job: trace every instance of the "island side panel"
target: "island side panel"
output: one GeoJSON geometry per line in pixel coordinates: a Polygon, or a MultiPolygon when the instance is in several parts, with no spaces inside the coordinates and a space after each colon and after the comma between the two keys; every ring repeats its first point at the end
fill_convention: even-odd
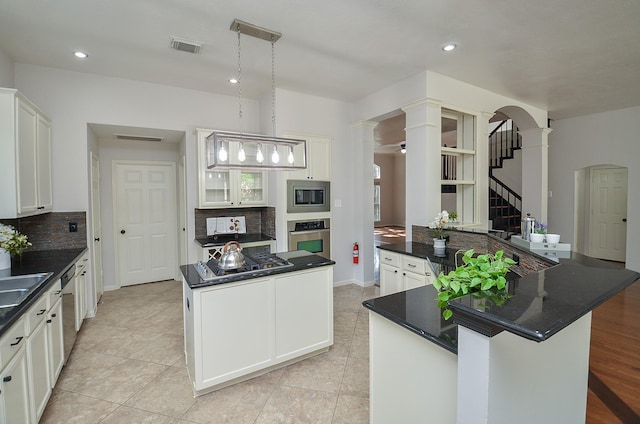
{"type": "Polygon", "coordinates": [[[532,424],[556,422],[570,424],[585,423],[588,377],[591,312],[584,316],[549,339],[538,343],[505,331],[490,338],[462,326],[458,328],[458,407],[457,423],[492,424],[532,424]]]}
{"type": "Polygon", "coordinates": [[[407,423],[454,423],[456,418],[457,368],[457,355],[405,329],[370,310],[369,315],[370,333],[370,424],[407,423]]]}

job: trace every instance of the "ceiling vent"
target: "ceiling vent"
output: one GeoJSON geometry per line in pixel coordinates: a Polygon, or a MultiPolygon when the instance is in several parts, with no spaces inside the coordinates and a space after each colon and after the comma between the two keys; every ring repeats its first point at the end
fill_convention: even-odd
{"type": "Polygon", "coordinates": [[[114,136],[117,140],[132,141],[137,141],[158,142],[162,142],[164,139],[164,137],[148,136],[129,135],[125,134],[114,134],[114,136]]]}
{"type": "Polygon", "coordinates": [[[177,50],[186,52],[196,54],[200,53],[203,43],[179,38],[172,35],[171,40],[170,47],[177,50]]]}

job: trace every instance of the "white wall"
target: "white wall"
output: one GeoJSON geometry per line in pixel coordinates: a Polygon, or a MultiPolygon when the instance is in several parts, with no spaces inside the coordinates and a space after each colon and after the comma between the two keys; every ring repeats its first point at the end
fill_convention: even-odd
{"type": "Polygon", "coordinates": [[[548,225],[550,231],[561,235],[561,240],[574,240],[574,221],[575,217],[574,198],[574,188],[575,172],[585,167],[602,164],[616,165],[628,168],[628,196],[627,215],[628,219],[627,234],[627,268],[640,271],[640,259],[636,253],[640,250],[640,227],[636,221],[640,215],[640,192],[635,189],[634,183],[640,180],[640,106],[625,109],[555,121],[551,125],[553,131],[549,136],[549,188],[553,194],[549,201],[548,225]]]}
{"type": "Polygon", "coordinates": [[[14,86],[15,82],[14,77],[14,62],[0,49],[0,87],[11,88],[15,88],[14,86]]]}
{"type": "MultiPolygon", "coordinates": [[[[332,139],[331,156],[332,181],[331,192],[332,209],[331,214],[331,232],[332,236],[331,257],[336,263],[334,270],[334,281],[339,283],[353,279],[353,269],[351,262],[353,242],[359,239],[354,235],[353,220],[354,212],[352,174],[352,145],[350,133],[350,120],[348,103],[286,90],[276,89],[276,132],[278,136],[290,132],[328,137],[332,139]],[[342,207],[335,207],[336,200],[341,202],[342,207]]],[[[286,223],[285,212],[286,198],[284,176],[276,171],[271,171],[269,193],[272,205],[276,206],[276,229],[279,239],[286,238],[286,223]]],[[[261,122],[267,135],[271,133],[271,95],[264,97],[261,103],[261,122]]]]}
{"type": "MultiPolygon", "coordinates": [[[[188,183],[187,199],[189,240],[194,240],[194,209],[197,203],[197,178],[195,129],[199,127],[234,131],[238,131],[238,106],[236,97],[142,82],[22,64],[15,64],[15,86],[41,108],[52,120],[52,170],[54,205],[54,211],[87,211],[89,178],[85,164],[87,159],[87,123],[94,123],[186,131],[186,163],[188,183]],[[81,166],[69,166],[69,164],[84,164],[81,166]]],[[[258,101],[247,99],[243,101],[244,127],[246,131],[258,132],[258,101]]],[[[189,248],[191,261],[197,260],[195,241],[189,248]]]]}

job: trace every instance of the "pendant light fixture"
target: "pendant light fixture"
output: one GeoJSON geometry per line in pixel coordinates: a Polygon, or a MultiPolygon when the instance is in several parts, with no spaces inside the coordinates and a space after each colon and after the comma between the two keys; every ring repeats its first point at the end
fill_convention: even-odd
{"type": "Polygon", "coordinates": [[[237,79],[238,83],[239,133],[215,131],[207,137],[208,162],[206,167],[233,168],[290,169],[306,169],[306,140],[276,137],[275,68],[275,42],[281,37],[279,33],[235,19],[229,29],[237,33],[238,61],[238,72],[237,79]],[[243,113],[242,104],[241,35],[247,35],[271,42],[271,80],[272,102],[272,137],[258,134],[248,134],[243,132],[242,123],[243,113]],[[263,146],[271,146],[270,161],[265,161],[263,146]],[[281,163],[279,149],[282,149],[283,154],[287,152],[287,160],[281,163]]]}

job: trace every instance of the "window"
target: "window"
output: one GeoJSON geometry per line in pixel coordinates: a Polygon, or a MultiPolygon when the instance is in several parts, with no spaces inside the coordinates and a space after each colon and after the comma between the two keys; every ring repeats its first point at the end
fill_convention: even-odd
{"type": "Polygon", "coordinates": [[[374,201],[373,200],[374,210],[374,221],[377,222],[381,221],[380,198],[381,200],[380,193],[380,187],[379,182],[376,182],[375,180],[379,180],[381,177],[381,173],[380,166],[374,164],[374,201]]]}

